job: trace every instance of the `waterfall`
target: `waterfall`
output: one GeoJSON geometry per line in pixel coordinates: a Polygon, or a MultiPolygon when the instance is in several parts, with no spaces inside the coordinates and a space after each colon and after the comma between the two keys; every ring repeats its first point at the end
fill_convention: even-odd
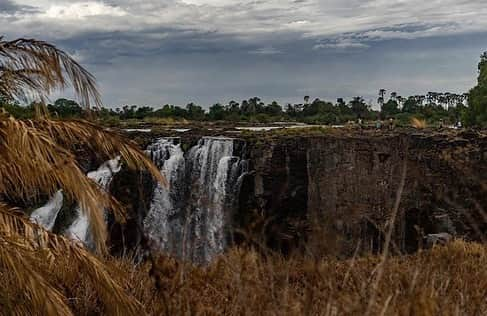
{"type": "Polygon", "coordinates": [[[33,211],[30,217],[31,221],[43,227],[47,230],[51,231],[53,229],[57,216],[63,205],[63,197],[62,190],[57,191],[45,205],[33,211]]]}
{"type": "Polygon", "coordinates": [[[227,228],[231,220],[235,199],[238,195],[240,184],[240,177],[246,169],[246,161],[235,155],[235,140],[231,138],[215,137],[204,137],[184,155],[177,138],[163,138],[158,140],[146,149],[169,182],[167,189],[158,185],[154,192],[149,213],[144,221],[144,229],[146,234],[157,249],[198,263],[207,263],[226,249],[229,235],[227,228]]]}
{"type": "MultiPolygon", "coordinates": [[[[89,233],[89,220],[85,212],[78,206],[77,206],[75,210],[76,216],[77,216],[73,223],[69,226],[65,232],[66,235],[72,239],[82,241],[86,246],[91,246],[91,237],[89,233]]],[[[110,183],[113,178],[113,175],[119,172],[121,168],[120,157],[115,158],[104,163],[95,171],[89,172],[87,175],[88,177],[98,183],[101,188],[107,191],[109,188],[110,183]]]]}
{"type": "Polygon", "coordinates": [[[191,149],[188,154],[188,160],[191,167],[191,193],[190,200],[192,204],[187,219],[185,247],[187,252],[185,257],[195,261],[209,262],[217,255],[223,252],[226,246],[226,239],[225,222],[229,220],[226,213],[228,205],[227,192],[230,185],[227,181],[232,165],[240,160],[233,155],[233,139],[227,138],[207,138],[201,139],[199,144],[191,149]]]}
{"type": "Polygon", "coordinates": [[[185,183],[184,185],[185,165],[185,161],[183,152],[177,138],[161,138],[147,148],[147,152],[151,157],[154,162],[159,168],[161,173],[167,181],[167,186],[158,183],[155,188],[149,212],[143,223],[145,232],[149,238],[160,250],[172,253],[181,256],[181,246],[184,218],[183,213],[185,183]]]}

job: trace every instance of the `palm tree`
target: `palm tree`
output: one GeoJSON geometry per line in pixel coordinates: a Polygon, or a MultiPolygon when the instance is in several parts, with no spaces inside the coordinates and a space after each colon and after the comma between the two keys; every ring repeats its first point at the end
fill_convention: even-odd
{"type": "MultiPolygon", "coordinates": [[[[107,266],[103,257],[107,252],[105,244],[107,232],[104,217],[104,210],[112,210],[119,221],[124,221],[124,212],[120,205],[82,172],[74,155],[74,148],[81,145],[108,158],[120,155],[130,168],[149,170],[160,181],[164,181],[158,170],[137,146],[113,132],[107,131],[88,121],[58,121],[49,118],[44,107],[39,105],[37,119],[26,121],[18,120],[5,113],[0,114],[0,275],[8,275],[13,285],[23,287],[27,311],[29,305],[41,314],[71,315],[67,300],[59,290],[60,286],[49,282],[53,262],[63,260],[75,268],[61,272],[69,279],[83,272],[99,290],[99,294],[107,309],[115,313],[135,314],[141,310],[137,301],[127,295],[115,281],[114,269],[107,266]],[[32,201],[44,195],[50,196],[60,188],[71,199],[78,202],[90,220],[90,225],[99,257],[90,253],[80,245],[48,232],[26,219],[24,213],[13,205],[11,201],[32,201]],[[46,260],[38,260],[41,252],[46,260]]],[[[35,99],[42,102],[55,90],[72,86],[85,108],[101,105],[101,99],[93,76],[65,52],[48,43],[31,39],[4,40],[0,36],[0,100],[24,100],[35,99]]],[[[23,314],[21,309],[16,309],[12,312],[23,314]]]]}
{"type": "Polygon", "coordinates": [[[379,93],[378,104],[382,107],[384,103],[385,99],[384,99],[386,92],[386,90],[381,88],[379,91],[379,93]]]}

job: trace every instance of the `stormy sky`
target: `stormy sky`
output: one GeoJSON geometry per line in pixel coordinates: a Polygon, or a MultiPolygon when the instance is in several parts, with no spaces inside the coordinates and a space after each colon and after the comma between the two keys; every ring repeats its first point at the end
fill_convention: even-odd
{"type": "Polygon", "coordinates": [[[105,104],[112,107],[128,104],[150,105],[157,106],[168,103],[183,105],[192,101],[206,107],[214,103],[259,96],[267,102],[274,100],[284,103],[302,101],[304,94],[332,101],[339,97],[363,96],[367,101],[376,100],[379,87],[405,96],[435,91],[465,92],[475,84],[477,62],[482,51],[487,50],[487,6],[483,0],[178,0],[0,0],[0,20],[3,35],[8,39],[19,37],[32,37],[50,41],[69,52],[97,77],[105,104]]]}

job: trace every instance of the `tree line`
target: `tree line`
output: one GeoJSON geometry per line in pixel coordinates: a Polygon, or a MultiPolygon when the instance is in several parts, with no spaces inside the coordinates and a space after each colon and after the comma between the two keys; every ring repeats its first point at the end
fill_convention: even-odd
{"type": "MultiPolygon", "coordinates": [[[[258,96],[241,102],[231,101],[226,104],[216,103],[207,110],[191,102],[184,107],[166,104],[160,108],[132,105],[113,109],[107,108],[102,108],[90,110],[97,116],[105,120],[143,120],[147,118],[170,118],[200,121],[266,122],[283,121],[294,121],[312,124],[341,124],[359,119],[368,120],[382,120],[394,118],[401,122],[408,123],[411,117],[423,118],[431,122],[443,120],[452,124],[461,120],[463,113],[467,108],[461,102],[448,108],[436,103],[423,104],[422,99],[415,97],[409,97],[402,104],[396,99],[392,97],[381,105],[381,110],[374,110],[371,105],[366,103],[362,97],[355,97],[347,102],[340,97],[334,104],[317,98],[310,102],[309,97],[305,97],[303,103],[281,105],[274,101],[266,105],[258,96]]],[[[86,114],[84,109],[76,101],[65,99],[58,99],[52,104],[48,104],[47,108],[52,116],[62,118],[84,118],[86,114]]],[[[2,102],[1,107],[16,117],[25,119],[34,117],[34,105],[24,106],[14,102],[2,102]]]]}
{"type": "MultiPolygon", "coordinates": [[[[312,124],[341,124],[359,119],[367,121],[386,120],[392,118],[396,119],[398,123],[408,124],[413,117],[425,120],[430,123],[442,121],[446,124],[454,124],[461,122],[466,126],[487,127],[487,52],[482,54],[478,69],[479,73],[477,86],[468,93],[462,94],[430,92],[425,95],[416,95],[405,98],[392,91],[387,98],[385,89],[379,89],[377,102],[381,110],[376,110],[360,96],[355,97],[347,101],[342,98],[337,99],[334,103],[315,98],[312,102],[310,96],[305,96],[302,103],[281,105],[275,101],[266,104],[258,96],[239,102],[233,100],[225,104],[217,103],[205,110],[202,106],[192,103],[182,106],[167,104],[159,108],[148,106],[127,105],[113,109],[109,108],[100,108],[90,111],[102,119],[115,122],[119,120],[143,120],[147,118],[169,118],[202,121],[260,122],[289,121],[294,121],[312,124]]],[[[62,118],[83,118],[86,114],[84,108],[74,101],[66,99],[59,99],[47,106],[51,115],[62,118]]],[[[34,105],[24,106],[12,101],[0,100],[0,107],[18,118],[30,118],[34,116],[34,105]]]]}

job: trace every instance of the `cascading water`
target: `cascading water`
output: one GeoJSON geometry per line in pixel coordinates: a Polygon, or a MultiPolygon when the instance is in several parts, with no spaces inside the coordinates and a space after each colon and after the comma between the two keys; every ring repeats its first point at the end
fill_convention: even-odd
{"type": "Polygon", "coordinates": [[[230,173],[234,166],[239,164],[241,158],[233,156],[234,146],[234,140],[230,138],[208,138],[201,139],[199,144],[191,149],[188,154],[188,162],[190,166],[191,188],[189,211],[187,218],[185,248],[186,252],[185,257],[195,261],[209,262],[217,255],[222,253],[226,247],[227,242],[226,238],[227,233],[225,224],[229,221],[232,194],[236,194],[232,190],[233,183],[227,180],[231,179],[230,173]]]}
{"type": "MultiPolygon", "coordinates": [[[[91,246],[91,238],[89,232],[89,220],[85,212],[78,206],[77,206],[75,210],[77,216],[73,223],[71,224],[65,232],[66,235],[72,239],[82,241],[86,246],[91,246]]],[[[120,171],[121,167],[120,161],[120,157],[116,157],[116,158],[108,161],[103,164],[95,171],[89,172],[87,175],[88,177],[98,183],[103,190],[108,190],[111,181],[114,175],[120,171]]]]}
{"type": "Polygon", "coordinates": [[[177,138],[161,138],[147,148],[147,152],[151,157],[154,162],[159,168],[161,173],[167,181],[167,185],[157,184],[153,194],[150,210],[144,221],[144,230],[151,241],[158,249],[180,256],[182,255],[180,245],[183,239],[184,209],[184,191],[185,161],[183,152],[177,138]]]}
{"type": "Polygon", "coordinates": [[[30,216],[31,221],[41,226],[47,230],[51,231],[54,227],[57,216],[63,205],[63,197],[62,190],[58,190],[52,197],[45,205],[39,208],[32,212],[30,216]]]}
{"type": "Polygon", "coordinates": [[[152,145],[148,147],[148,151],[156,164],[161,168],[161,173],[166,176],[169,183],[167,188],[157,186],[154,192],[150,210],[144,222],[144,228],[147,235],[156,248],[185,259],[200,263],[208,263],[217,255],[222,253],[226,249],[228,234],[227,229],[241,182],[240,179],[247,167],[246,161],[235,155],[235,139],[219,137],[204,137],[197,145],[190,149],[185,158],[176,138],[163,138],[158,140],[152,145]]]}

